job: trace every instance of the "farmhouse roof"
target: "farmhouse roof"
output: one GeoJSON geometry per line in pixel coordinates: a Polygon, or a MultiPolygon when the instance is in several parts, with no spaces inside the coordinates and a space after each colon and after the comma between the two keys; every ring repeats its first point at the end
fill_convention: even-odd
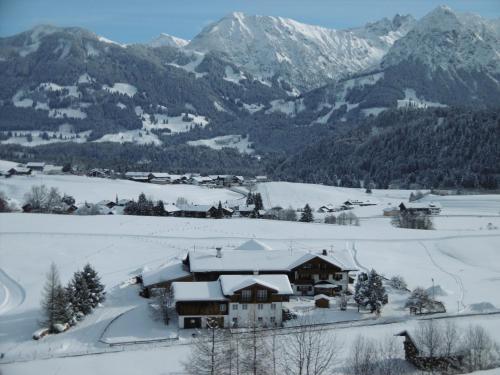
{"type": "Polygon", "coordinates": [[[175,302],[182,301],[225,301],[228,299],[223,295],[219,280],[209,282],[173,282],[172,285],[175,302]]]}
{"type": "Polygon", "coordinates": [[[289,271],[306,262],[317,257],[346,271],[356,269],[352,261],[348,257],[340,254],[332,255],[323,255],[301,251],[278,250],[268,251],[236,250],[223,251],[221,257],[217,257],[215,252],[211,251],[189,251],[188,255],[190,263],[190,271],[195,272],[226,271],[241,271],[245,272],[262,271],[289,271]]]}
{"type": "Polygon", "coordinates": [[[277,294],[284,295],[291,295],[293,292],[287,275],[221,275],[219,278],[223,294],[227,296],[233,295],[235,292],[255,284],[258,284],[270,289],[275,290],[277,294]]]}
{"type": "Polygon", "coordinates": [[[172,263],[162,266],[157,269],[146,272],[142,274],[143,285],[146,287],[163,282],[167,282],[179,279],[190,275],[190,273],[184,270],[182,263],[178,262],[179,263],[172,263]]]}
{"type": "Polygon", "coordinates": [[[250,239],[242,244],[236,248],[234,249],[237,250],[246,250],[251,251],[258,250],[256,251],[265,250],[271,250],[273,249],[269,246],[255,239],[250,239]]]}

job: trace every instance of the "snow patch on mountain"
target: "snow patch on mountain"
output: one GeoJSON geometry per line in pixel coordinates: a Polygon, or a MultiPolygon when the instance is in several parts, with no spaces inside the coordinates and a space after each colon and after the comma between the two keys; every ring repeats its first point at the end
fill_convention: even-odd
{"type": "Polygon", "coordinates": [[[115,133],[105,135],[99,139],[93,142],[101,143],[103,142],[126,143],[133,143],[143,145],[148,144],[161,145],[162,143],[155,134],[150,133],[144,131],[140,129],[135,129],[137,130],[132,130],[115,133]]]}
{"type": "Polygon", "coordinates": [[[247,79],[243,72],[239,71],[236,71],[229,65],[225,67],[225,74],[223,78],[224,80],[237,84],[239,84],[241,80],[243,80],[247,79]]]}
{"type": "Polygon", "coordinates": [[[418,98],[414,89],[404,89],[405,98],[397,101],[397,107],[399,108],[403,107],[416,108],[441,107],[447,107],[447,105],[441,103],[426,101],[428,100],[418,98]]]}
{"type": "Polygon", "coordinates": [[[201,78],[207,75],[207,73],[206,72],[200,73],[196,71],[196,69],[200,64],[203,60],[205,56],[203,53],[196,52],[192,52],[190,55],[191,59],[192,59],[189,63],[181,65],[178,64],[173,62],[166,64],[177,68],[182,69],[188,72],[195,74],[196,79],[197,78],[201,78]]]}
{"type": "Polygon", "coordinates": [[[55,108],[57,109],[53,109],[49,110],[48,116],[52,118],[66,118],[85,119],[88,115],[80,109],[78,108],[55,108]]]}
{"type": "Polygon", "coordinates": [[[252,114],[261,110],[266,107],[262,104],[257,104],[253,103],[251,104],[243,103],[243,108],[252,114]]]}
{"type": "Polygon", "coordinates": [[[117,93],[131,97],[133,97],[137,92],[137,88],[134,86],[130,84],[126,83],[116,83],[111,87],[107,86],[109,85],[104,85],[102,86],[103,90],[105,90],[111,93],[117,93]]]}
{"type": "Polygon", "coordinates": [[[209,139],[203,139],[192,141],[188,141],[187,144],[193,146],[205,146],[215,150],[220,150],[223,148],[233,148],[237,150],[241,153],[245,153],[250,154],[254,152],[253,148],[251,148],[252,143],[248,141],[248,137],[243,137],[240,135],[227,135],[225,136],[220,136],[209,139]]]}

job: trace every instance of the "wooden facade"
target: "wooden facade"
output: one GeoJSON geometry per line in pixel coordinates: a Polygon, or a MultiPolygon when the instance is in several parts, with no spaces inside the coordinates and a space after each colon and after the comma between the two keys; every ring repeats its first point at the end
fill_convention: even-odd
{"type": "Polygon", "coordinates": [[[179,316],[209,316],[228,315],[228,303],[224,301],[180,301],[176,303],[176,310],[179,316]]]}
{"type": "Polygon", "coordinates": [[[233,295],[229,297],[230,302],[233,303],[235,302],[247,304],[269,303],[278,302],[284,302],[289,301],[289,295],[280,295],[276,294],[277,291],[271,288],[269,288],[257,283],[250,286],[237,291],[235,291],[233,295]]]}

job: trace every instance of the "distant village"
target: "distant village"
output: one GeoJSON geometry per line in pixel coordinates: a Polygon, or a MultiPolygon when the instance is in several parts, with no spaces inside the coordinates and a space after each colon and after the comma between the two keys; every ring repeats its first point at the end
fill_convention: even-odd
{"type": "MultiPolygon", "coordinates": [[[[177,174],[162,172],[129,171],[124,173],[118,173],[110,169],[96,168],[86,171],[74,171],[70,165],[62,166],[53,165],[43,162],[31,162],[0,171],[0,176],[7,178],[15,176],[29,176],[37,174],[44,174],[51,175],[64,174],[83,175],[91,178],[124,179],[135,182],[161,185],[182,184],[198,186],[208,188],[222,188],[231,189],[247,197],[238,203],[230,202],[224,202],[204,204],[193,204],[180,197],[177,202],[161,202],[161,210],[155,213],[153,206],[160,202],[147,201],[152,206],[151,213],[128,211],[126,207],[136,203],[130,198],[109,197],[98,202],[86,202],[77,206],[74,197],[64,195],[55,209],[48,211],[53,213],[106,215],[135,214],[146,216],[166,216],[200,218],[217,218],[248,217],[278,220],[298,221],[297,212],[303,216],[305,210],[311,210],[308,204],[303,208],[294,209],[277,206],[265,208],[259,193],[253,196],[252,191],[258,183],[270,182],[267,176],[261,175],[249,177],[238,175],[223,174],[215,175],[202,175],[198,173],[177,174]]],[[[357,207],[374,206],[378,203],[369,199],[364,200],[350,199],[335,205],[330,203],[321,206],[314,211],[326,222],[335,224],[337,220],[332,214],[342,213],[339,217],[344,225],[359,225],[359,219],[349,211],[357,207]]],[[[415,215],[438,215],[442,207],[437,203],[420,203],[411,202],[382,208],[382,216],[396,217],[403,212],[415,215]]],[[[30,203],[26,203],[22,205],[23,212],[42,212],[30,203]]],[[[314,221],[312,210],[307,219],[302,221],[314,221]]],[[[371,190],[367,189],[366,193],[371,194],[371,190]]]]}

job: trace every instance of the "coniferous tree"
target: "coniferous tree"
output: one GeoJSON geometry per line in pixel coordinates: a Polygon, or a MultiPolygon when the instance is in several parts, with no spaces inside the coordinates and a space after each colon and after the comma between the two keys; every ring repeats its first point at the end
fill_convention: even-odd
{"type": "Polygon", "coordinates": [[[250,192],[247,194],[246,205],[250,205],[254,204],[254,195],[250,192]]]}
{"type": "Polygon", "coordinates": [[[355,290],[354,299],[357,304],[358,308],[358,312],[360,307],[366,307],[366,299],[368,292],[368,275],[364,272],[363,272],[358,275],[357,281],[355,285],[355,290]]]}
{"type": "Polygon", "coordinates": [[[254,196],[254,200],[255,208],[258,210],[263,210],[264,208],[262,197],[260,193],[256,193],[254,196]]]}
{"type": "Polygon", "coordinates": [[[89,290],[85,277],[81,271],[76,271],[72,281],[75,287],[75,291],[74,298],[76,306],[76,311],[84,315],[88,315],[91,311],[93,306],[93,301],[91,293],[89,290]]]}
{"type": "Polygon", "coordinates": [[[314,220],[312,210],[308,204],[306,204],[301,215],[300,220],[302,222],[311,222],[314,220]]]}
{"type": "Polygon", "coordinates": [[[164,204],[162,200],[159,200],[153,209],[153,215],[156,216],[166,216],[167,214],[166,210],[165,212],[164,204]]]}
{"type": "Polygon", "coordinates": [[[40,325],[49,329],[50,332],[57,332],[55,325],[68,323],[70,319],[67,309],[67,302],[63,287],[61,285],[58,271],[56,266],[53,262],[47,275],[47,279],[43,290],[42,305],[43,318],[40,325]]]}
{"type": "Polygon", "coordinates": [[[101,283],[100,278],[98,274],[92,267],[88,262],[84,267],[82,274],[85,281],[91,297],[91,302],[93,309],[100,303],[104,301],[105,297],[104,285],[101,283]]]}
{"type": "Polygon", "coordinates": [[[372,313],[375,312],[380,313],[382,306],[388,303],[388,298],[383,282],[382,278],[373,268],[369,273],[368,277],[366,301],[366,304],[370,309],[372,313]]]}
{"type": "Polygon", "coordinates": [[[219,219],[224,217],[224,213],[221,202],[220,200],[216,211],[215,218],[219,219]]]}

